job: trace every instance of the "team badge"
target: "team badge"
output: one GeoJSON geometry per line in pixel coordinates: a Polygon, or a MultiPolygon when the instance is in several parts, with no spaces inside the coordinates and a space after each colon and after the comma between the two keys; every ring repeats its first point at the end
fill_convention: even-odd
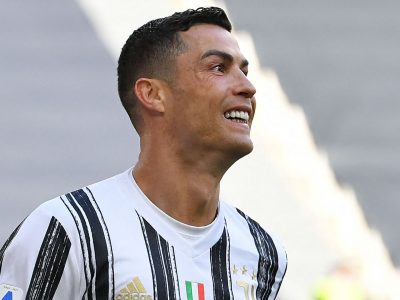
{"type": "Polygon", "coordinates": [[[23,298],[23,293],[22,289],[6,284],[0,284],[0,300],[22,300],[23,298]]]}
{"type": "Polygon", "coordinates": [[[240,289],[241,289],[243,293],[244,299],[249,300],[255,300],[256,298],[256,294],[257,282],[255,281],[257,278],[257,274],[254,269],[251,271],[246,265],[240,266],[233,265],[232,272],[233,276],[233,280],[236,282],[236,286],[240,289]]]}
{"type": "Polygon", "coordinates": [[[205,300],[204,285],[203,283],[193,282],[189,281],[185,281],[186,288],[187,300],[205,300]]]}

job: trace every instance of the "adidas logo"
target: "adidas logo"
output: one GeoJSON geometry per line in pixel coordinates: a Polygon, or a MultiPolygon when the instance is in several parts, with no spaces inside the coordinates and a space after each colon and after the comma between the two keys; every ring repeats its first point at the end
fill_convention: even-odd
{"type": "Polygon", "coordinates": [[[152,296],[147,294],[145,289],[142,283],[138,277],[134,277],[132,281],[124,288],[122,289],[116,297],[116,300],[152,300],[153,298],[152,296]]]}

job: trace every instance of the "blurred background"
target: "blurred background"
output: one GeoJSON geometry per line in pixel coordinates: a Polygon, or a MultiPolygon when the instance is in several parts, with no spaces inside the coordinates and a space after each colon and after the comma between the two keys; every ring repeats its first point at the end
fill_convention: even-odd
{"type": "Polygon", "coordinates": [[[169,0],[129,1],[61,0],[56,3],[41,0],[36,2],[1,1],[0,20],[0,244],[4,243],[11,231],[39,204],[49,199],[124,171],[135,163],[139,149],[137,137],[118,99],[116,79],[116,62],[121,46],[132,31],[148,20],[191,7],[214,5],[224,7],[232,19],[236,36],[243,51],[250,61],[250,76],[257,88],[257,112],[252,135],[256,147],[252,154],[238,162],[229,172],[223,182],[223,197],[248,213],[282,241],[288,252],[289,268],[278,299],[315,299],[315,294],[329,291],[331,282],[352,282],[370,299],[400,299],[399,287],[400,243],[398,236],[400,209],[400,98],[400,2],[392,0],[307,1],[209,1],[169,0]]]}

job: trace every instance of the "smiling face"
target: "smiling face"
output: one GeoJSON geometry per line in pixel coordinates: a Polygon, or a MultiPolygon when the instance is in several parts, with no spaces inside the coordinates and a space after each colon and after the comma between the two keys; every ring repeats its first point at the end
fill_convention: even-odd
{"type": "Polygon", "coordinates": [[[255,88],[247,78],[248,64],[231,33],[218,26],[206,24],[194,25],[187,31],[179,33],[188,50],[176,57],[176,75],[170,87],[170,93],[166,106],[165,115],[168,125],[168,129],[172,137],[172,141],[184,146],[184,151],[203,151],[207,154],[219,153],[228,157],[234,161],[251,152],[254,147],[250,138],[250,129],[255,109],[255,88]]]}

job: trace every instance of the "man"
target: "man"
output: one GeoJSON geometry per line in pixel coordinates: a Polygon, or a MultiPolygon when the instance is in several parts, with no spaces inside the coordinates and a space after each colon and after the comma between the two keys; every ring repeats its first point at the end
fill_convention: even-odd
{"type": "Polygon", "coordinates": [[[286,270],[286,254],[281,245],[244,213],[219,200],[220,179],[232,164],[253,150],[250,129],[255,109],[255,89],[247,78],[248,64],[231,33],[231,25],[222,9],[210,7],[190,10],[150,22],[133,32],[122,49],[118,67],[118,87],[121,100],[139,135],[141,151],[137,165],[124,173],[44,203],[22,222],[7,241],[0,253],[0,296],[4,299],[231,299],[275,299],[286,270]]]}

